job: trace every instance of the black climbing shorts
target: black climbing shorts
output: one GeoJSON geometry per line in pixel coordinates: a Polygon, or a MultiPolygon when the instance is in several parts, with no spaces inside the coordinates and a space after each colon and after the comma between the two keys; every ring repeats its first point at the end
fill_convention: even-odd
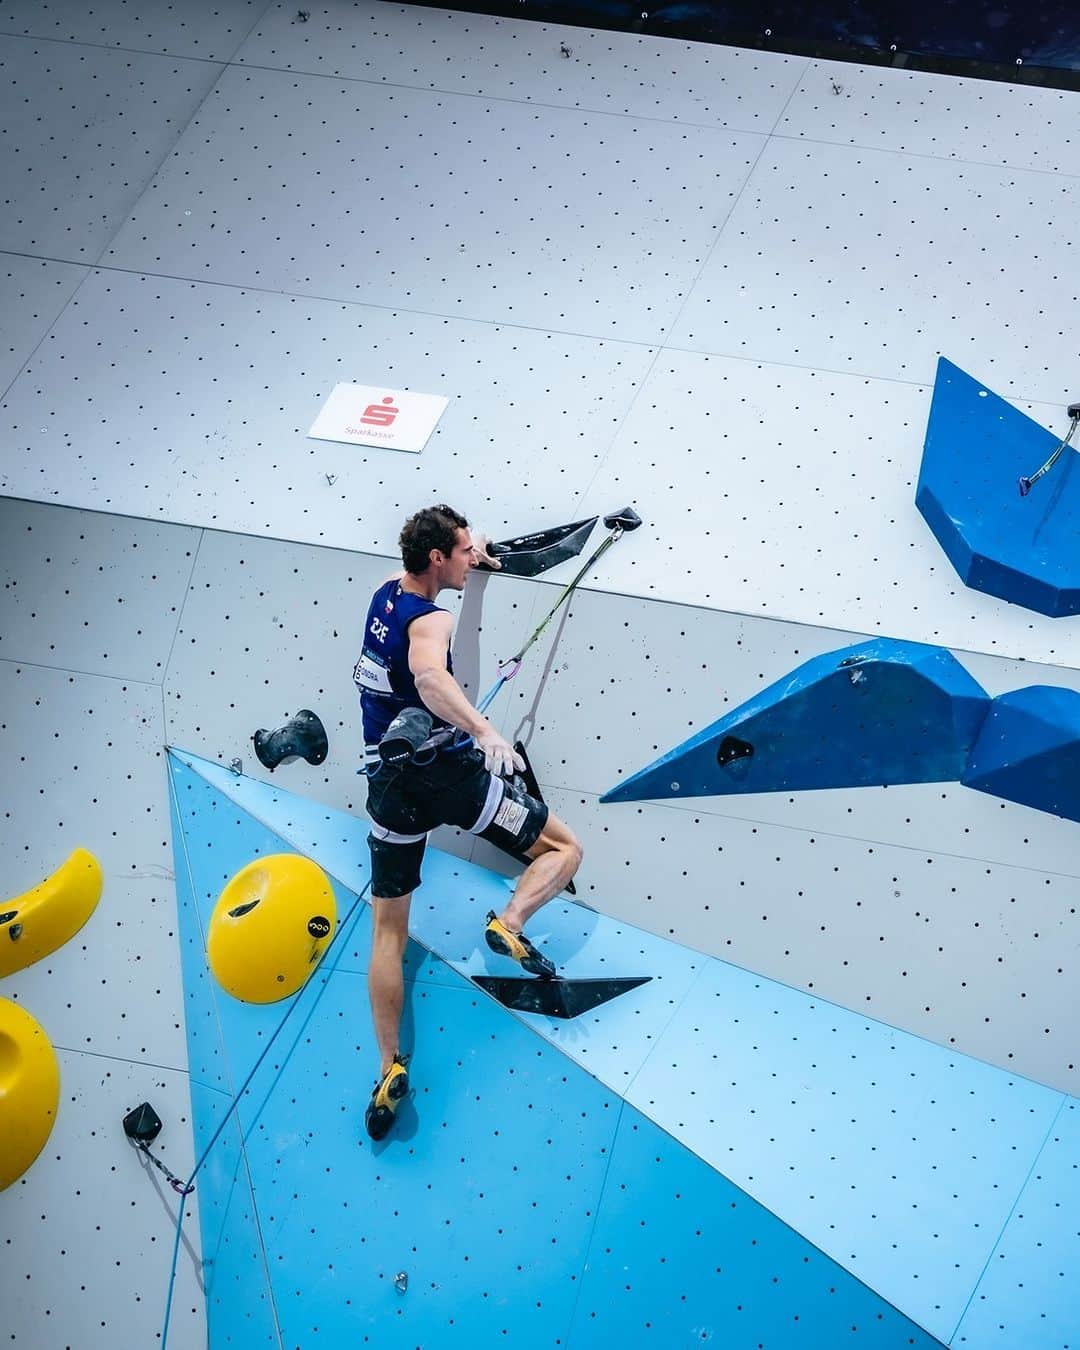
{"type": "Polygon", "coordinates": [[[367,809],[372,825],[368,838],[372,865],[372,897],[389,899],[408,894],[420,885],[420,870],[429,831],[441,825],[452,825],[477,835],[518,858],[539,839],[549,816],[547,805],[527,794],[520,778],[502,779],[486,771],[483,754],[472,745],[461,749],[440,751],[429,765],[392,768],[382,764],[369,776],[367,809]]]}

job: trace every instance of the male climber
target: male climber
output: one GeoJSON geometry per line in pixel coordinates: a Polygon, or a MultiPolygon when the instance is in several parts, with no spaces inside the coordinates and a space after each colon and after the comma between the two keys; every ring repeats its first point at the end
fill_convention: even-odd
{"type": "Polygon", "coordinates": [[[569,883],[583,856],[579,843],[569,828],[526,792],[514,773],[525,766],[510,744],[469,701],[453,675],[451,655],[452,615],[434,602],[442,589],[463,590],[479,559],[498,568],[481,535],[474,544],[466,519],[447,505],[425,508],[406,521],[399,539],[404,567],[377,589],[367,612],[362,653],[353,674],[360,693],[368,775],[373,928],[368,988],[382,1067],[364,1119],[370,1137],[381,1140],[392,1127],[397,1106],[408,1091],[407,1058],[400,1052],[399,1033],[404,993],[403,967],[411,896],[418,885],[428,831],[447,823],[479,835],[514,856],[530,858],[503,913],[489,913],[485,936],[490,949],[514,959],[530,974],[551,978],[555,967],[521,932],[528,918],[569,883]],[[393,722],[394,728],[419,726],[424,741],[414,760],[385,764],[377,748],[393,722]]]}

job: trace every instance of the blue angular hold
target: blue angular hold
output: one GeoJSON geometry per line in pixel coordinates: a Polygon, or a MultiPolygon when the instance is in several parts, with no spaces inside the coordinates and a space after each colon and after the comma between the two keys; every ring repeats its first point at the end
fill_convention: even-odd
{"type": "Polygon", "coordinates": [[[603,802],[956,780],[960,777],[992,700],[950,652],[935,646],[885,639],[875,639],[816,657],[600,797],[603,802]]]}
{"type": "Polygon", "coordinates": [[[961,780],[968,787],[1076,821],[1080,821],[1080,692],[1050,686],[1032,686],[1009,692],[994,699],[961,780]]]}
{"type": "Polygon", "coordinates": [[[1080,474],[1075,451],[1067,449],[1060,463],[1023,498],[1017,488],[1020,476],[1034,474],[1060,443],[1056,437],[946,359],[939,359],[915,503],[966,586],[1053,617],[1080,614],[1080,474]]]}

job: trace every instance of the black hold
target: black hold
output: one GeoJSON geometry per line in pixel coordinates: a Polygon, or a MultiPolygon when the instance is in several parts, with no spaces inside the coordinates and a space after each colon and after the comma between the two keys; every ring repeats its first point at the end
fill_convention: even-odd
{"type": "Polygon", "coordinates": [[[870,654],[864,653],[850,656],[838,663],[838,669],[847,668],[861,664],[871,659],[870,654]]]}
{"type": "Polygon", "coordinates": [[[305,709],[300,711],[287,723],[271,732],[261,729],[256,731],[252,737],[256,754],[261,763],[272,772],[282,762],[301,757],[313,765],[321,764],[326,758],[328,751],[328,741],[325,729],[317,714],[305,709]]]}
{"type": "Polygon", "coordinates": [[[162,1128],[162,1121],[153,1108],[148,1102],[144,1102],[126,1115],[123,1120],[123,1126],[125,1133],[137,1149],[144,1154],[151,1164],[166,1176],[172,1189],[181,1196],[186,1196],[194,1192],[194,1185],[185,1183],[178,1177],[155,1155],[150,1151],[149,1144],[156,1139],[162,1128]]]}
{"type": "MultiPolygon", "coordinates": [[[[540,574],[580,553],[597,519],[596,515],[588,519],[550,528],[546,530],[490,544],[487,551],[501,563],[500,571],[509,575],[532,577],[540,574]]],[[[493,570],[485,564],[480,565],[487,570],[493,570]]]]}
{"type": "Polygon", "coordinates": [[[618,528],[625,532],[633,531],[642,524],[641,518],[631,507],[627,506],[620,511],[604,516],[604,527],[612,530],[618,528]]]}
{"type": "Polygon", "coordinates": [[[308,22],[310,18],[310,11],[300,9],[297,13],[295,21],[304,23],[308,22]]]}
{"type": "MultiPolygon", "coordinates": [[[[524,770],[514,776],[519,778],[527,793],[536,800],[543,803],[544,799],[535,774],[530,762],[523,742],[517,740],[513,747],[515,751],[524,761],[524,770]]],[[[577,894],[575,883],[571,877],[564,889],[573,897],[577,894]]],[[[532,861],[526,854],[519,854],[520,860],[527,865],[532,861]]]]}
{"type": "Polygon", "coordinates": [[[560,45],[560,50],[561,54],[565,59],[569,59],[572,55],[572,50],[564,41],[560,45]]]}
{"type": "Polygon", "coordinates": [[[650,976],[594,979],[544,979],[513,977],[473,976],[474,982],[504,1006],[513,1010],[538,1014],[569,1021],[649,981],[650,976]]]}
{"type": "Polygon", "coordinates": [[[717,762],[720,767],[727,767],[740,760],[752,757],[755,753],[753,744],[732,736],[727,736],[722,739],[717,751],[717,762]]]}
{"type": "Polygon", "coordinates": [[[150,1143],[155,1139],[163,1127],[162,1121],[149,1103],[144,1102],[126,1115],[123,1121],[123,1127],[126,1135],[135,1142],[150,1143]]]}

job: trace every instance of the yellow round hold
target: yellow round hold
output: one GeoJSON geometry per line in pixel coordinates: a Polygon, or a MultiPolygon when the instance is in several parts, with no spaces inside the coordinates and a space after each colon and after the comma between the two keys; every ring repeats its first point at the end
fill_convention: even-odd
{"type": "Polygon", "coordinates": [[[48,1140],[56,1115],[59,1097],[59,1067],[53,1049],[41,1025],[19,1005],[0,998],[0,1141],[0,1190],[7,1188],[30,1167],[48,1140]]]}
{"type": "Polygon", "coordinates": [[[207,958],[214,975],[225,990],[237,999],[254,1003],[271,1003],[295,993],[306,982],[333,936],[337,918],[335,896],[327,876],[315,862],[296,854],[277,854],[252,860],[230,880],[218,899],[208,929],[207,958]]]}
{"type": "Polygon", "coordinates": [[[9,975],[54,952],[78,932],[93,913],[102,892],[102,870],[96,858],[85,849],[77,848],[52,875],[35,887],[8,901],[0,901],[0,976],[9,975]]]}

